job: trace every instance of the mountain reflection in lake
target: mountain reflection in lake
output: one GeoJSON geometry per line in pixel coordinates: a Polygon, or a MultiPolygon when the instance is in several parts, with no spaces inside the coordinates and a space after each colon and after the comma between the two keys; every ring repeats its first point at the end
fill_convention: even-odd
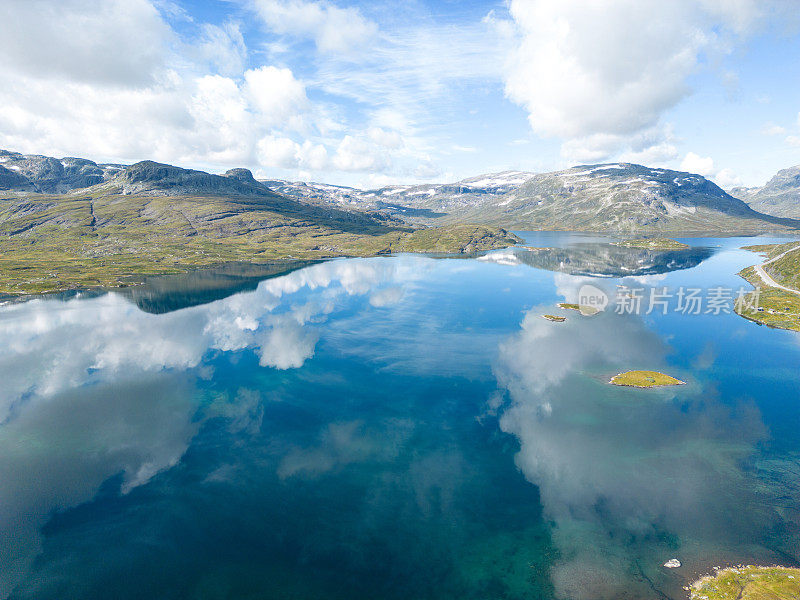
{"type": "Polygon", "coordinates": [[[653,250],[623,247],[607,243],[584,243],[571,245],[565,248],[551,247],[532,248],[528,247],[513,248],[491,252],[480,258],[480,260],[502,264],[522,264],[541,269],[566,273],[574,275],[584,275],[600,277],[620,277],[659,274],[695,267],[711,256],[712,250],[707,247],[696,247],[684,250],[653,250]]]}
{"type": "MultiPolygon", "coordinates": [[[[699,571],[726,561],[795,563],[800,560],[796,476],[800,464],[799,343],[795,333],[768,330],[731,315],[599,315],[588,319],[570,311],[564,324],[541,319],[558,301],[571,301],[581,283],[598,280],[519,262],[401,257],[328,261],[289,272],[200,274],[196,298],[186,278],[92,298],[40,299],[0,307],[0,546],[0,597],[23,598],[287,598],[680,598],[683,585],[699,571]],[[661,369],[689,382],[678,388],[638,390],[606,385],[611,374],[633,368],[661,369]],[[685,566],[671,571],[660,566],[674,556],[685,566]]],[[[701,240],[688,263],[642,261],[645,271],[626,272],[613,256],[550,234],[540,240],[569,258],[575,273],[634,275],[641,285],[740,285],[734,274],[753,257],[737,249],[746,240],[701,240]]]]}

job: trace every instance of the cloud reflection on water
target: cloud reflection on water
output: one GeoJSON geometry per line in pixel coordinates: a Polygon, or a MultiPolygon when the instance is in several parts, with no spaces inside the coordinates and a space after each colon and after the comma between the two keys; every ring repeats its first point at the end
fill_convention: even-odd
{"type": "MultiPolygon", "coordinates": [[[[106,479],[120,474],[123,494],[179,461],[199,427],[193,379],[210,375],[204,361],[210,351],[254,350],[261,366],[288,369],[302,366],[313,354],[320,335],[318,326],[350,296],[370,296],[372,306],[384,306],[401,301],[405,284],[420,277],[430,260],[334,260],[262,282],[256,291],[236,295],[216,302],[158,315],[143,312],[122,295],[109,294],[89,299],[56,300],[40,299],[0,307],[0,452],[6,459],[0,463],[0,595],[4,599],[31,564],[41,545],[40,530],[51,514],[90,500],[106,479]]],[[[328,432],[335,443],[333,461],[351,460],[344,446],[359,432],[345,428],[328,432]]],[[[287,457],[285,472],[313,469],[317,455],[287,457]]],[[[242,399],[247,413],[235,419],[257,422],[262,417],[250,399],[242,399]]]]}
{"type": "MultiPolygon", "coordinates": [[[[631,369],[663,370],[668,347],[636,316],[605,313],[589,318],[570,313],[566,322],[554,324],[541,318],[542,308],[535,307],[525,315],[519,332],[501,343],[494,373],[509,400],[499,412],[501,429],[516,436],[521,446],[515,460],[527,479],[539,487],[545,514],[554,521],[553,538],[562,553],[551,573],[559,596],[593,600],[651,594],[643,581],[640,591],[630,588],[640,569],[664,584],[665,574],[657,568],[676,551],[690,566],[705,558],[694,554],[696,540],[704,540],[704,549],[756,534],[755,523],[762,518],[741,465],[766,433],[759,414],[752,406],[730,410],[715,399],[713,390],[702,390],[696,381],[684,387],[655,390],[635,390],[607,385],[610,374],[631,369]]],[[[566,293],[583,283],[561,275],[559,288],[566,293]]]]}

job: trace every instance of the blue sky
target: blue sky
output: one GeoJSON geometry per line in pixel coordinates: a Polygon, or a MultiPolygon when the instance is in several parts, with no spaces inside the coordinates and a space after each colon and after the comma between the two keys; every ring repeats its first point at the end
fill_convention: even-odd
{"type": "Polygon", "coordinates": [[[793,0],[512,0],[508,2],[289,0],[106,0],[0,2],[0,148],[123,163],[151,159],[220,172],[239,165],[251,168],[257,176],[312,180],[370,188],[396,182],[451,181],[485,172],[511,169],[541,172],[586,163],[622,160],[699,172],[725,186],[762,184],[779,169],[800,163],[800,16],[793,0]]]}

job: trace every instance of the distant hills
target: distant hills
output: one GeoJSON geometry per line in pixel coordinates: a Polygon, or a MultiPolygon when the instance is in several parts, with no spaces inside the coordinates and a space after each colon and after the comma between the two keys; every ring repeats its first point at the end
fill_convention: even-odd
{"type": "Polygon", "coordinates": [[[405,218],[434,218],[468,209],[492,197],[497,197],[514,190],[532,177],[534,173],[518,171],[506,171],[498,173],[486,174],[446,184],[394,185],[371,190],[362,190],[354,188],[324,184],[295,182],[283,180],[261,180],[265,185],[288,196],[323,202],[348,204],[383,210],[405,218]]]}
{"type": "Polygon", "coordinates": [[[41,155],[27,155],[0,149],[0,190],[14,190],[47,193],[63,193],[76,189],[87,187],[101,183],[125,168],[124,165],[106,164],[98,164],[90,160],[71,157],[59,159],[41,155]]]}
{"type": "Polygon", "coordinates": [[[782,217],[800,218],[800,165],[780,171],[761,188],[745,188],[741,187],[732,189],[730,193],[734,196],[741,199],[750,205],[753,209],[766,214],[782,217]]]}
{"type": "Polygon", "coordinates": [[[743,201],[733,197],[712,182],[699,175],[626,163],[581,166],[560,171],[536,175],[514,190],[495,198],[490,198],[458,215],[460,219],[521,229],[604,231],[624,233],[750,233],[798,228],[800,222],[762,214],[752,209],[743,201]]]}
{"type": "Polygon", "coordinates": [[[98,164],[82,158],[57,158],[0,151],[0,188],[19,193],[70,195],[88,189],[92,194],[132,196],[198,196],[228,198],[239,203],[269,205],[275,210],[294,213],[329,211],[334,221],[367,221],[417,226],[468,223],[524,230],[572,230],[621,233],[753,233],[790,230],[800,227],[798,204],[800,185],[800,167],[781,171],[763,188],[734,190],[739,199],[700,175],[627,163],[583,165],[564,170],[538,174],[518,170],[487,174],[445,184],[398,185],[369,190],[325,184],[279,180],[256,180],[248,169],[233,169],[221,175],[148,161],[132,165],[98,164]]]}
{"type": "Polygon", "coordinates": [[[263,182],[289,196],[311,198],[318,202],[362,206],[380,210],[407,220],[427,223],[472,222],[523,230],[572,230],[623,233],[755,233],[798,228],[800,222],[760,213],[700,175],[627,163],[612,163],[580,166],[560,171],[538,174],[514,171],[479,176],[453,183],[387,187],[376,190],[360,190],[320,184],[299,184],[282,181],[263,182]]]}

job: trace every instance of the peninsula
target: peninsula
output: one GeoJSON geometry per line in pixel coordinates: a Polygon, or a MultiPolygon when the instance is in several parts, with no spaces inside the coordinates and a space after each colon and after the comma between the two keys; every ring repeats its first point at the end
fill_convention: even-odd
{"type": "Polygon", "coordinates": [[[736,313],[749,320],[774,328],[800,331],[800,242],[794,241],[787,244],[746,246],[744,249],[762,254],[766,260],[759,264],[744,269],[738,274],[756,288],[735,305],[736,313]]]}

